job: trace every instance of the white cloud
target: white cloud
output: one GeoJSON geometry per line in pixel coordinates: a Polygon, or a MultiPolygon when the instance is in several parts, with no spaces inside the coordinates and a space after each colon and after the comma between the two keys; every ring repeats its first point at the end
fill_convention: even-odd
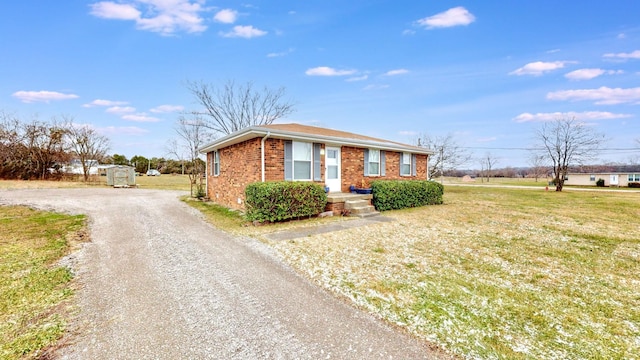
{"type": "Polygon", "coordinates": [[[88,108],[98,106],[108,106],[110,107],[115,106],[124,105],[128,104],[128,102],[122,101],[115,101],[99,99],[97,99],[87,104],[84,104],[83,107],[88,108]]]}
{"type": "Polygon", "coordinates": [[[566,90],[547,93],[547,99],[552,100],[583,101],[594,101],[595,104],[608,105],[626,103],[640,103],[640,87],[632,88],[617,88],[601,87],[597,89],[588,89],[566,90]]]}
{"type": "Polygon", "coordinates": [[[366,74],[361,76],[356,77],[352,77],[345,80],[345,81],[352,82],[363,81],[368,79],[368,75],[366,74]]]}
{"type": "Polygon", "coordinates": [[[541,113],[531,114],[533,113],[523,113],[515,117],[513,120],[520,123],[527,122],[538,122],[551,121],[563,118],[575,118],[581,120],[606,120],[632,117],[632,114],[618,114],[609,112],[595,111],[586,111],[584,112],[563,112],[541,113]]]}
{"type": "Polygon", "coordinates": [[[588,68],[584,69],[579,69],[565,74],[565,77],[571,80],[589,80],[604,74],[606,71],[602,69],[596,68],[588,68]]]}
{"type": "Polygon", "coordinates": [[[119,106],[114,106],[106,109],[106,113],[123,114],[135,112],[136,109],[134,107],[128,106],[123,107],[119,106]]]}
{"type": "Polygon", "coordinates": [[[640,59],[640,50],[635,50],[635,51],[628,53],[608,53],[603,55],[603,57],[608,58],[620,59],[624,60],[633,59],[640,59]]]}
{"type": "Polygon", "coordinates": [[[97,17],[108,19],[127,20],[137,20],[140,18],[141,12],[132,5],[130,4],[121,4],[108,1],[105,1],[96,3],[90,5],[91,9],[91,14],[97,17]]]}
{"type": "Polygon", "coordinates": [[[149,130],[144,129],[137,127],[119,127],[110,126],[97,128],[95,129],[102,134],[107,135],[143,135],[149,133],[149,130]]]}
{"type": "Polygon", "coordinates": [[[271,58],[276,57],[280,57],[285,56],[293,52],[294,50],[295,49],[291,48],[286,51],[281,52],[277,53],[271,53],[267,54],[267,57],[271,58]]]}
{"type": "Polygon", "coordinates": [[[384,75],[387,76],[392,76],[405,74],[409,73],[409,71],[405,69],[394,69],[396,70],[391,70],[385,73],[384,75]]]}
{"type": "Polygon", "coordinates": [[[160,119],[153,117],[149,116],[145,113],[137,113],[139,114],[134,114],[126,115],[122,116],[122,119],[130,121],[139,122],[156,122],[160,121],[160,119]]]}
{"type": "Polygon", "coordinates": [[[317,67],[306,70],[305,74],[309,76],[342,76],[351,75],[357,72],[354,70],[337,70],[331,67],[321,66],[322,67],[317,67]]]}
{"type": "Polygon", "coordinates": [[[412,131],[402,130],[404,131],[399,131],[398,134],[404,136],[414,136],[418,135],[418,132],[416,131],[412,131]]]}
{"type": "Polygon", "coordinates": [[[238,15],[237,11],[230,9],[223,9],[216,13],[214,17],[214,20],[218,22],[230,24],[234,23],[237,19],[237,15],[238,15]]]}
{"type": "Polygon", "coordinates": [[[456,26],[465,26],[475,21],[475,16],[469,12],[465,7],[455,7],[441,13],[418,20],[417,23],[421,26],[426,27],[427,29],[451,27],[456,26]]]}
{"type": "Polygon", "coordinates": [[[167,113],[178,112],[184,110],[184,107],[180,105],[161,105],[154,108],[150,109],[151,112],[156,113],[167,113]]]}
{"type": "Polygon", "coordinates": [[[571,80],[588,80],[606,74],[610,75],[621,74],[625,72],[622,70],[605,70],[597,68],[589,68],[587,69],[579,69],[565,74],[565,77],[571,80]]]}
{"type": "Polygon", "coordinates": [[[417,32],[415,30],[409,29],[405,29],[402,33],[402,35],[409,36],[409,35],[413,35],[417,32]]]}
{"type": "Polygon", "coordinates": [[[622,33],[618,34],[617,37],[618,39],[622,39],[626,38],[626,34],[622,33]]]}
{"type": "Polygon", "coordinates": [[[97,17],[109,19],[134,21],[139,29],[146,30],[159,33],[163,35],[170,35],[180,31],[184,31],[188,33],[197,33],[205,31],[208,28],[202,24],[204,20],[200,15],[200,13],[207,10],[201,6],[202,1],[179,0],[127,0],[117,3],[110,1],[102,1],[91,4],[91,14],[97,17]]]}
{"type": "Polygon", "coordinates": [[[545,73],[553,71],[559,69],[564,68],[565,64],[573,62],[568,61],[564,61],[546,62],[539,61],[535,62],[529,63],[528,64],[509,73],[509,75],[528,75],[539,76],[545,73]]]}
{"type": "Polygon", "coordinates": [[[239,25],[233,27],[232,31],[225,33],[220,32],[220,36],[233,38],[234,37],[250,38],[263,36],[267,34],[267,32],[253,27],[252,25],[244,26],[239,25]]]}
{"type": "Polygon", "coordinates": [[[74,99],[78,98],[80,96],[73,94],[68,94],[52,91],[17,91],[11,95],[25,103],[42,102],[48,103],[51,101],[67,100],[74,99]]]}

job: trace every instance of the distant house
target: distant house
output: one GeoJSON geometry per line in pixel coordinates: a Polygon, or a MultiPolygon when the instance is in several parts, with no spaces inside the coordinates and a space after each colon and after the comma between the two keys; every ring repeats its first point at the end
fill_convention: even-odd
{"type": "MultiPolygon", "coordinates": [[[[84,172],[83,168],[82,163],[79,159],[74,159],[67,165],[62,167],[62,171],[66,173],[71,174],[84,175],[84,172]]],[[[98,160],[86,160],[85,162],[89,170],[89,175],[98,175],[100,166],[98,160]]]]}
{"type": "Polygon", "coordinates": [[[629,186],[629,183],[640,183],[640,166],[601,166],[597,167],[593,166],[578,169],[574,169],[568,173],[564,184],[567,185],[592,186],[596,186],[596,182],[600,179],[604,179],[604,186],[625,187],[629,186]]]}
{"type": "Polygon", "coordinates": [[[273,124],[245,128],[216,140],[200,149],[200,152],[207,155],[207,195],[213,201],[230,208],[244,209],[244,189],[249,183],[271,181],[301,181],[314,182],[327,187],[331,194],[348,193],[351,185],[358,187],[377,179],[419,179],[426,180],[428,176],[428,158],[434,152],[424,148],[342,131],[298,124],[273,124]]]}

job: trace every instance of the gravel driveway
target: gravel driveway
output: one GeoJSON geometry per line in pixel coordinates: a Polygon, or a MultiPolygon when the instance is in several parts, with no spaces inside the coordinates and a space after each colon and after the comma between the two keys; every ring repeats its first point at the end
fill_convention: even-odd
{"type": "Polygon", "coordinates": [[[296,274],[279,260],[268,247],[252,239],[235,237],[216,229],[204,222],[197,212],[178,200],[182,192],[129,189],[100,188],[96,189],[54,189],[0,190],[0,204],[25,204],[44,209],[87,214],[90,219],[91,242],[73,256],[74,266],[80,288],[77,293],[79,313],[71,326],[70,345],[59,350],[59,358],[72,359],[400,359],[434,358],[439,356],[423,343],[333,297],[296,274]]]}

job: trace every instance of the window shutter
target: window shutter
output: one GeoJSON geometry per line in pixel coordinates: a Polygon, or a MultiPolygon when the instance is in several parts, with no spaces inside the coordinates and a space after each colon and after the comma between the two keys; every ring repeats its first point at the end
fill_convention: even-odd
{"type": "Polygon", "coordinates": [[[368,149],[364,149],[364,176],[368,176],[369,174],[369,151],[368,149]]]}
{"type": "Polygon", "coordinates": [[[313,165],[314,163],[313,172],[313,180],[316,181],[320,181],[322,180],[321,173],[321,144],[319,143],[313,143],[313,165]]]}
{"type": "Polygon", "coordinates": [[[416,164],[417,162],[417,158],[416,154],[412,154],[411,162],[411,166],[412,176],[416,176],[417,174],[416,164]]]}
{"type": "Polygon", "coordinates": [[[293,168],[292,145],[292,141],[288,140],[284,142],[284,164],[285,180],[293,180],[293,168]]]}
{"type": "Polygon", "coordinates": [[[214,160],[215,152],[211,152],[210,155],[211,153],[210,161],[208,165],[209,167],[209,175],[212,176],[214,175],[214,168],[213,170],[214,164],[214,160]]]}
{"type": "Polygon", "coordinates": [[[384,150],[380,150],[380,175],[382,176],[386,176],[386,167],[385,152],[384,150]]]}

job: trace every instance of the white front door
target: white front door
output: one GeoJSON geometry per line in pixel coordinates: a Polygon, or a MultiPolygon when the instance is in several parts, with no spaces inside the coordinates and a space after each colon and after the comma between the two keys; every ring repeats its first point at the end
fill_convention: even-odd
{"type": "Polygon", "coordinates": [[[611,174],[610,177],[610,186],[618,186],[619,184],[618,179],[618,175],[614,174],[611,174]]]}
{"type": "Polygon", "coordinates": [[[341,179],[340,172],[341,174],[340,163],[341,163],[340,158],[340,148],[332,147],[326,147],[325,152],[325,183],[329,188],[330,192],[341,192],[341,179]]]}

